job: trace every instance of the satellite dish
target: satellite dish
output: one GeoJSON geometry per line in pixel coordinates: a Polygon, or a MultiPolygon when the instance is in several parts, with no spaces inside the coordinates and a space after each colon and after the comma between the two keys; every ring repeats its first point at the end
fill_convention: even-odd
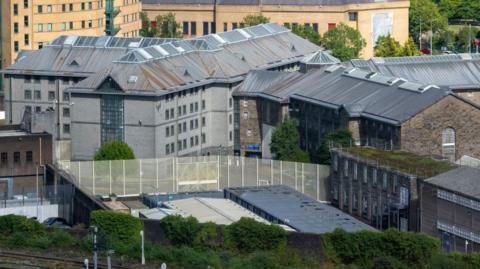
{"type": "Polygon", "coordinates": [[[167,265],[164,263],[162,263],[160,269],[167,269],[167,265]]]}

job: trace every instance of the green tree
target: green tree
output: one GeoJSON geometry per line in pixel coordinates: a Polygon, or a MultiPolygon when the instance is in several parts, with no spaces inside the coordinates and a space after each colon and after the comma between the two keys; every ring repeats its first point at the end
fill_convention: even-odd
{"type": "Polygon", "coordinates": [[[270,150],[278,160],[290,161],[309,162],[308,154],[300,149],[300,135],[297,128],[297,121],[293,119],[287,119],[278,125],[272,134],[272,137],[270,145],[270,150]]]}
{"type": "Polygon", "coordinates": [[[422,33],[431,30],[435,33],[446,28],[447,22],[447,18],[441,14],[436,4],[430,0],[411,0],[409,15],[409,25],[410,33],[414,38],[415,40],[419,41],[419,34],[421,28],[422,33]]]}
{"type": "Polygon", "coordinates": [[[120,141],[114,141],[102,145],[95,155],[95,160],[124,160],[135,159],[135,156],[132,149],[129,146],[129,145],[124,142],[120,141]]]}
{"type": "Polygon", "coordinates": [[[420,51],[417,48],[417,46],[414,41],[412,37],[410,36],[403,46],[403,56],[417,56],[421,55],[420,51]]]}
{"type": "Polygon", "coordinates": [[[456,41],[456,36],[454,32],[449,30],[442,30],[436,33],[435,33],[433,37],[433,41],[436,47],[438,47],[445,48],[449,50],[453,50],[455,49],[456,41]]]}
{"type": "Polygon", "coordinates": [[[142,23],[142,27],[140,31],[140,35],[144,37],[152,37],[156,36],[157,29],[151,27],[151,24],[150,20],[145,12],[141,12],[140,15],[140,16],[142,23]]]}
{"type": "Polygon", "coordinates": [[[455,18],[460,18],[458,11],[461,4],[462,4],[462,0],[440,0],[438,3],[438,8],[441,14],[446,17],[450,19],[455,18]]]}
{"type": "Polygon", "coordinates": [[[366,45],[365,39],[363,39],[359,31],[342,23],[341,23],[334,29],[330,30],[324,34],[323,39],[323,44],[325,48],[331,50],[333,56],[343,61],[347,61],[351,59],[358,58],[361,51],[366,45]]]}
{"type": "Polygon", "coordinates": [[[242,23],[247,27],[253,26],[270,22],[270,19],[266,17],[261,14],[257,15],[248,15],[244,17],[242,23]]]}
{"type": "Polygon", "coordinates": [[[321,36],[318,32],[314,31],[312,27],[308,26],[301,25],[297,25],[293,26],[287,25],[287,28],[291,29],[293,33],[317,45],[321,45],[321,36]]]}
{"type": "Polygon", "coordinates": [[[380,36],[377,41],[376,45],[374,48],[374,55],[377,57],[398,57],[403,56],[404,51],[400,43],[393,38],[389,33],[387,36],[380,36]]]}
{"type": "Polygon", "coordinates": [[[180,24],[176,22],[176,19],[175,14],[170,12],[164,15],[160,15],[156,17],[156,28],[155,35],[156,37],[165,38],[179,38],[183,37],[183,35],[180,29],[180,24]]]}
{"type": "Polygon", "coordinates": [[[457,11],[460,16],[460,18],[467,20],[480,20],[480,1],[476,0],[462,0],[460,4],[457,8],[458,11],[457,11]]]}
{"type": "Polygon", "coordinates": [[[324,138],[318,149],[312,157],[314,162],[324,164],[330,164],[330,147],[350,147],[354,146],[354,140],[351,132],[347,129],[342,128],[328,134],[324,138]]]}
{"type": "Polygon", "coordinates": [[[476,30],[473,27],[465,26],[460,29],[460,30],[457,35],[456,39],[456,43],[457,47],[463,48],[467,53],[470,45],[473,51],[473,43],[475,40],[477,34],[476,30]]]}

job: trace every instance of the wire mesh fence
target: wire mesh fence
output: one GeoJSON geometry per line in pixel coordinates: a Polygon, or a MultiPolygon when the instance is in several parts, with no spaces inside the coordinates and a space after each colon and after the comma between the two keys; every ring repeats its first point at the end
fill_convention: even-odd
{"type": "Polygon", "coordinates": [[[143,193],[164,193],[221,190],[228,187],[267,186],[272,185],[287,185],[318,200],[327,200],[327,179],[329,175],[329,166],[323,165],[232,156],[200,156],[196,157],[180,157],[149,159],[105,161],[65,161],[60,163],[61,168],[70,174],[78,187],[93,195],[107,196],[111,194],[122,196],[131,196],[143,193]]]}

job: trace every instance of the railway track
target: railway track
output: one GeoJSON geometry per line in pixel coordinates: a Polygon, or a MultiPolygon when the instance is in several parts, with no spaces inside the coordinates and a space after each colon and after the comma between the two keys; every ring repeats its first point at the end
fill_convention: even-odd
{"type": "MultiPolygon", "coordinates": [[[[28,260],[49,262],[56,263],[69,264],[78,268],[83,268],[84,262],[83,260],[68,258],[51,257],[47,256],[35,255],[22,253],[6,251],[0,251],[0,258],[10,258],[18,260],[28,260]]],[[[40,269],[47,268],[54,268],[48,266],[23,264],[19,267],[12,264],[2,264],[0,261],[0,269],[25,268],[36,268],[40,269]]],[[[112,269],[131,269],[131,267],[128,267],[116,265],[112,265],[112,269]]],[[[107,269],[107,264],[99,263],[97,265],[99,269],[107,269]]],[[[93,262],[89,261],[89,268],[93,268],[93,262]]]]}

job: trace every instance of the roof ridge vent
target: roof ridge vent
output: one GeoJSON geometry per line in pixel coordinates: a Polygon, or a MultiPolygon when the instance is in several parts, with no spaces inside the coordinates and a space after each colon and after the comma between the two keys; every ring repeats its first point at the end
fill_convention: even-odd
{"type": "Polygon", "coordinates": [[[67,36],[67,37],[64,42],[63,45],[68,45],[73,46],[76,41],[78,38],[78,36],[67,36]]]}
{"type": "Polygon", "coordinates": [[[216,40],[222,44],[224,44],[228,42],[225,40],[217,34],[215,33],[216,34],[211,34],[212,37],[216,40]]]}
{"type": "Polygon", "coordinates": [[[420,87],[419,90],[419,91],[423,93],[424,92],[432,88],[439,89],[441,89],[437,86],[432,84],[428,84],[430,85],[425,85],[420,87]]]}
{"type": "Polygon", "coordinates": [[[345,69],[343,73],[346,74],[350,74],[358,69],[354,67],[349,68],[345,69]]]}
{"type": "Polygon", "coordinates": [[[343,66],[339,65],[333,65],[331,66],[330,66],[324,70],[327,73],[332,73],[337,70],[341,68],[343,66]]]}
{"type": "Polygon", "coordinates": [[[159,45],[154,45],[153,48],[158,51],[158,52],[164,56],[168,56],[169,54],[166,50],[159,45]]]}
{"type": "Polygon", "coordinates": [[[128,48],[139,48],[140,46],[140,42],[131,42],[128,44],[128,48]]]}
{"type": "Polygon", "coordinates": [[[371,60],[373,63],[378,64],[385,64],[385,59],[382,57],[372,57],[371,60]]]}
{"type": "Polygon", "coordinates": [[[138,48],[140,49],[136,49],[136,50],[141,56],[147,60],[151,59],[154,57],[145,50],[142,48],[138,48]]]}
{"type": "Polygon", "coordinates": [[[241,34],[248,39],[252,38],[252,35],[251,35],[244,30],[242,29],[236,29],[236,31],[237,31],[241,34]]]}
{"type": "Polygon", "coordinates": [[[134,75],[130,75],[128,79],[127,83],[132,84],[136,83],[138,79],[138,76],[134,75]]]}
{"type": "Polygon", "coordinates": [[[379,74],[376,72],[372,72],[368,73],[365,77],[365,78],[370,79],[376,76],[377,75],[379,74]]]}

